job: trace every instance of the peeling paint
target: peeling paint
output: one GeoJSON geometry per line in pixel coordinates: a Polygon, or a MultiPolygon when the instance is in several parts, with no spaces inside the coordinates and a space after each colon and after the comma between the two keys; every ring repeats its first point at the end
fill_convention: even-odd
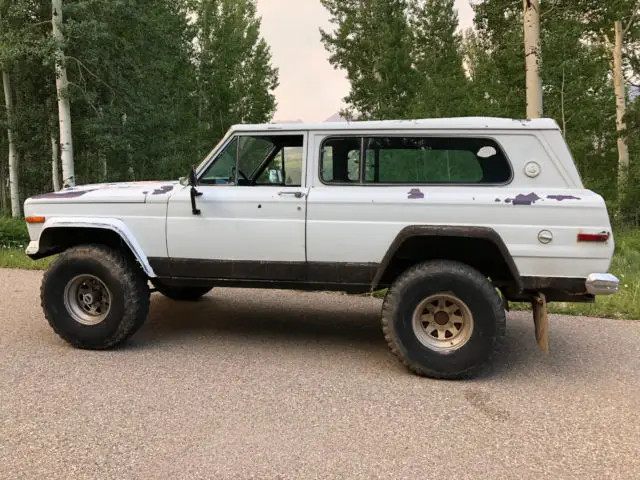
{"type": "Polygon", "coordinates": [[[58,192],[52,192],[33,196],[30,198],[37,199],[48,199],[71,198],[76,198],[81,196],[87,193],[94,191],[98,189],[88,189],[84,190],[69,190],[58,192]]]}
{"type": "Polygon", "coordinates": [[[408,193],[408,199],[423,199],[424,195],[419,188],[412,188],[408,193]]]}
{"type": "Polygon", "coordinates": [[[511,203],[514,205],[532,205],[537,201],[543,199],[536,194],[532,192],[528,194],[519,194],[514,197],[516,198],[509,198],[505,199],[505,203],[511,203]]]}
{"type": "Polygon", "coordinates": [[[559,201],[568,200],[581,200],[581,198],[571,195],[547,195],[547,198],[550,199],[559,201]]]}
{"type": "Polygon", "coordinates": [[[153,190],[152,195],[158,195],[167,193],[173,190],[174,186],[172,185],[165,185],[153,190]]]}

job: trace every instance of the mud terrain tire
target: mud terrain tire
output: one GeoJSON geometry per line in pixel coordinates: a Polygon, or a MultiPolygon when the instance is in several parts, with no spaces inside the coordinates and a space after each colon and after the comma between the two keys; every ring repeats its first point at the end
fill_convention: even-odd
{"type": "Polygon", "coordinates": [[[44,314],[54,331],[67,342],[77,348],[98,350],[113,347],[125,341],[141,327],[147,317],[149,308],[149,290],[145,275],[132,259],[124,253],[101,245],[86,245],[71,248],[60,254],[50,266],[44,275],[41,286],[41,301],[44,314]]]}
{"type": "Polygon", "coordinates": [[[390,287],[383,303],[382,324],[385,338],[392,352],[413,372],[422,376],[443,379],[456,379],[469,377],[479,372],[490,359],[505,331],[506,318],[500,297],[496,290],[484,275],[465,264],[451,261],[432,261],[419,264],[407,270],[390,287]]]}

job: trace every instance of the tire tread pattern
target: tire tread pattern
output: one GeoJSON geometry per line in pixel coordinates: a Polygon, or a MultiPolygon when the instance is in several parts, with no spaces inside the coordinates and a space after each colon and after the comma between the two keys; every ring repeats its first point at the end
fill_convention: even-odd
{"type": "Polygon", "coordinates": [[[503,340],[506,332],[506,317],[502,302],[500,297],[486,277],[476,270],[460,262],[445,260],[438,260],[421,263],[413,266],[400,275],[388,291],[384,299],[382,309],[382,328],[385,339],[392,353],[412,372],[418,375],[439,379],[458,379],[471,377],[489,362],[503,340]],[[453,274],[466,277],[473,281],[479,289],[483,290],[487,298],[491,299],[496,320],[496,334],[492,340],[490,353],[483,363],[471,366],[464,370],[453,373],[443,373],[426,367],[410,361],[403,351],[393,324],[394,313],[402,297],[401,293],[409,284],[427,276],[437,275],[442,273],[453,274]]]}
{"type": "Polygon", "coordinates": [[[48,323],[57,335],[75,347],[83,349],[102,350],[110,348],[125,341],[130,337],[145,323],[149,310],[149,290],[146,277],[139,267],[135,265],[125,253],[99,244],[75,246],[60,254],[45,272],[41,284],[41,306],[48,323]],[[57,268],[62,263],[85,258],[90,258],[109,266],[113,276],[120,279],[125,294],[124,299],[124,314],[117,330],[108,338],[98,345],[88,343],[76,338],[69,338],[57,328],[56,323],[51,317],[46,305],[45,285],[49,282],[56,281],[55,277],[57,268]]]}

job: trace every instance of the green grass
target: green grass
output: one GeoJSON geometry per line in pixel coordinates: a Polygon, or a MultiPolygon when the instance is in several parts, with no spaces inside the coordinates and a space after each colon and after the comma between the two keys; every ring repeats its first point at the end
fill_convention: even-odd
{"type": "MultiPolygon", "coordinates": [[[[549,303],[549,311],[553,313],[571,315],[582,315],[595,317],[629,319],[640,320],[640,229],[626,229],[614,231],[614,237],[616,248],[610,271],[620,279],[620,289],[616,294],[609,296],[597,296],[594,304],[569,303],[549,303]]],[[[530,305],[512,304],[513,309],[530,309],[530,305]]]]}
{"type": "Polygon", "coordinates": [[[18,269],[41,270],[46,269],[53,259],[55,257],[50,257],[35,261],[30,259],[24,252],[24,249],[8,248],[0,248],[0,268],[14,268],[18,269]]]}
{"type": "Polygon", "coordinates": [[[54,257],[47,258],[35,261],[30,259],[24,252],[29,240],[29,236],[24,218],[18,218],[4,217],[0,216],[0,268],[13,268],[35,270],[42,270],[48,267],[54,257]]]}

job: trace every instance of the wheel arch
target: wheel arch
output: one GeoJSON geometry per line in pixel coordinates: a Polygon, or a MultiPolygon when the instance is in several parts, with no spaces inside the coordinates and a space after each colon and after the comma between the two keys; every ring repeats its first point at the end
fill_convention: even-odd
{"type": "Polygon", "coordinates": [[[373,290],[390,284],[403,271],[419,262],[438,259],[460,261],[469,265],[490,276],[495,281],[518,291],[523,290],[523,281],[516,265],[506,245],[499,234],[493,229],[488,227],[432,225],[416,225],[403,228],[394,239],[379,265],[372,282],[373,290]],[[479,250],[472,252],[465,249],[470,247],[479,250]],[[480,252],[485,256],[474,255],[480,252]]]}
{"type": "Polygon", "coordinates": [[[80,217],[76,218],[64,217],[48,218],[41,231],[37,240],[31,241],[25,253],[34,260],[54,255],[77,245],[93,243],[102,244],[127,251],[137,262],[146,275],[151,278],[155,278],[156,274],[150,264],[144,251],[135,237],[122,220],[111,218],[92,218],[80,217]]]}

